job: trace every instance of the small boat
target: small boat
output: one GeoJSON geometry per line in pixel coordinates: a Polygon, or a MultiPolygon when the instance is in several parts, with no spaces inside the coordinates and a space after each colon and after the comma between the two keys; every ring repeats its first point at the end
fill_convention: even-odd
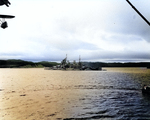
{"type": "Polygon", "coordinates": [[[149,94],[150,94],[150,86],[148,86],[144,85],[142,89],[142,93],[149,94]]]}

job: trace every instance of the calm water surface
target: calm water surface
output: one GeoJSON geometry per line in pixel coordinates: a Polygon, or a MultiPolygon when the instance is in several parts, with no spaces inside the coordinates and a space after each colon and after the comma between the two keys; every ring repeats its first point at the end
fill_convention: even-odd
{"type": "Polygon", "coordinates": [[[95,120],[102,119],[102,120],[131,119],[135,120],[140,119],[150,119],[150,96],[141,94],[141,88],[143,84],[150,84],[150,69],[140,68],[104,68],[108,71],[56,71],[40,69],[0,69],[0,119],[3,120],[42,120],[95,120]]]}

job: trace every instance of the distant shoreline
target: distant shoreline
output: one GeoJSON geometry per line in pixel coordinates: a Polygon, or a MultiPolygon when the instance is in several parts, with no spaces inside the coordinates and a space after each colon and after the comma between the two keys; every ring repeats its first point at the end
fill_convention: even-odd
{"type": "MultiPolygon", "coordinates": [[[[51,67],[55,66],[60,65],[60,63],[54,62],[50,62],[46,61],[36,62],[27,61],[21,60],[12,59],[8,60],[0,60],[0,68],[38,68],[51,67]]],[[[98,62],[81,62],[81,63],[86,65],[93,64],[97,66],[104,67],[145,67],[150,68],[150,62],[137,62],[139,63],[133,62],[121,63],[117,62],[116,64],[116,62],[112,63],[98,62]]]]}

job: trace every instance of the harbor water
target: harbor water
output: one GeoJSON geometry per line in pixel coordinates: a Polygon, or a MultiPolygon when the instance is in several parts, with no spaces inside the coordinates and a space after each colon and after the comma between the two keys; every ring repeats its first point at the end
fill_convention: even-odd
{"type": "Polygon", "coordinates": [[[150,119],[150,95],[142,95],[141,89],[144,84],[150,84],[150,69],[142,68],[104,68],[103,67],[104,71],[72,71],[50,70],[45,70],[42,68],[35,69],[35,68],[30,69],[26,68],[27,69],[0,69],[0,120],[100,120],[126,120],[130,119],[135,120],[146,119],[150,119]]]}

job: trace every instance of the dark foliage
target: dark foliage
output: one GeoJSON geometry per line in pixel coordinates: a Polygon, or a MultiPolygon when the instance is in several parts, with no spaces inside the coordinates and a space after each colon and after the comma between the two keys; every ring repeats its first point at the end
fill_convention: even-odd
{"type": "MultiPolygon", "coordinates": [[[[50,67],[58,65],[60,65],[60,63],[52,62],[43,61],[41,62],[36,62],[36,63],[29,61],[18,60],[14,59],[9,59],[11,60],[0,60],[0,68],[21,68],[25,66],[27,66],[36,67],[40,65],[44,67],[50,67]]],[[[131,62],[127,63],[111,63],[95,62],[82,62],[82,65],[86,65],[85,66],[94,68],[101,67],[146,67],[150,68],[150,64],[149,62],[145,62],[133,63],[134,62],[130,63],[131,62]]]]}
{"type": "Polygon", "coordinates": [[[36,67],[40,65],[42,65],[44,67],[51,67],[55,65],[58,65],[58,63],[52,62],[39,62],[35,63],[30,61],[26,61],[20,60],[11,59],[9,60],[0,60],[0,68],[20,68],[28,66],[32,67],[36,67]]]}
{"type": "Polygon", "coordinates": [[[124,63],[110,63],[96,62],[82,62],[82,64],[89,67],[90,66],[97,67],[95,66],[100,67],[150,67],[150,63],[148,62],[140,62],[136,63],[132,62],[124,63]]]}

